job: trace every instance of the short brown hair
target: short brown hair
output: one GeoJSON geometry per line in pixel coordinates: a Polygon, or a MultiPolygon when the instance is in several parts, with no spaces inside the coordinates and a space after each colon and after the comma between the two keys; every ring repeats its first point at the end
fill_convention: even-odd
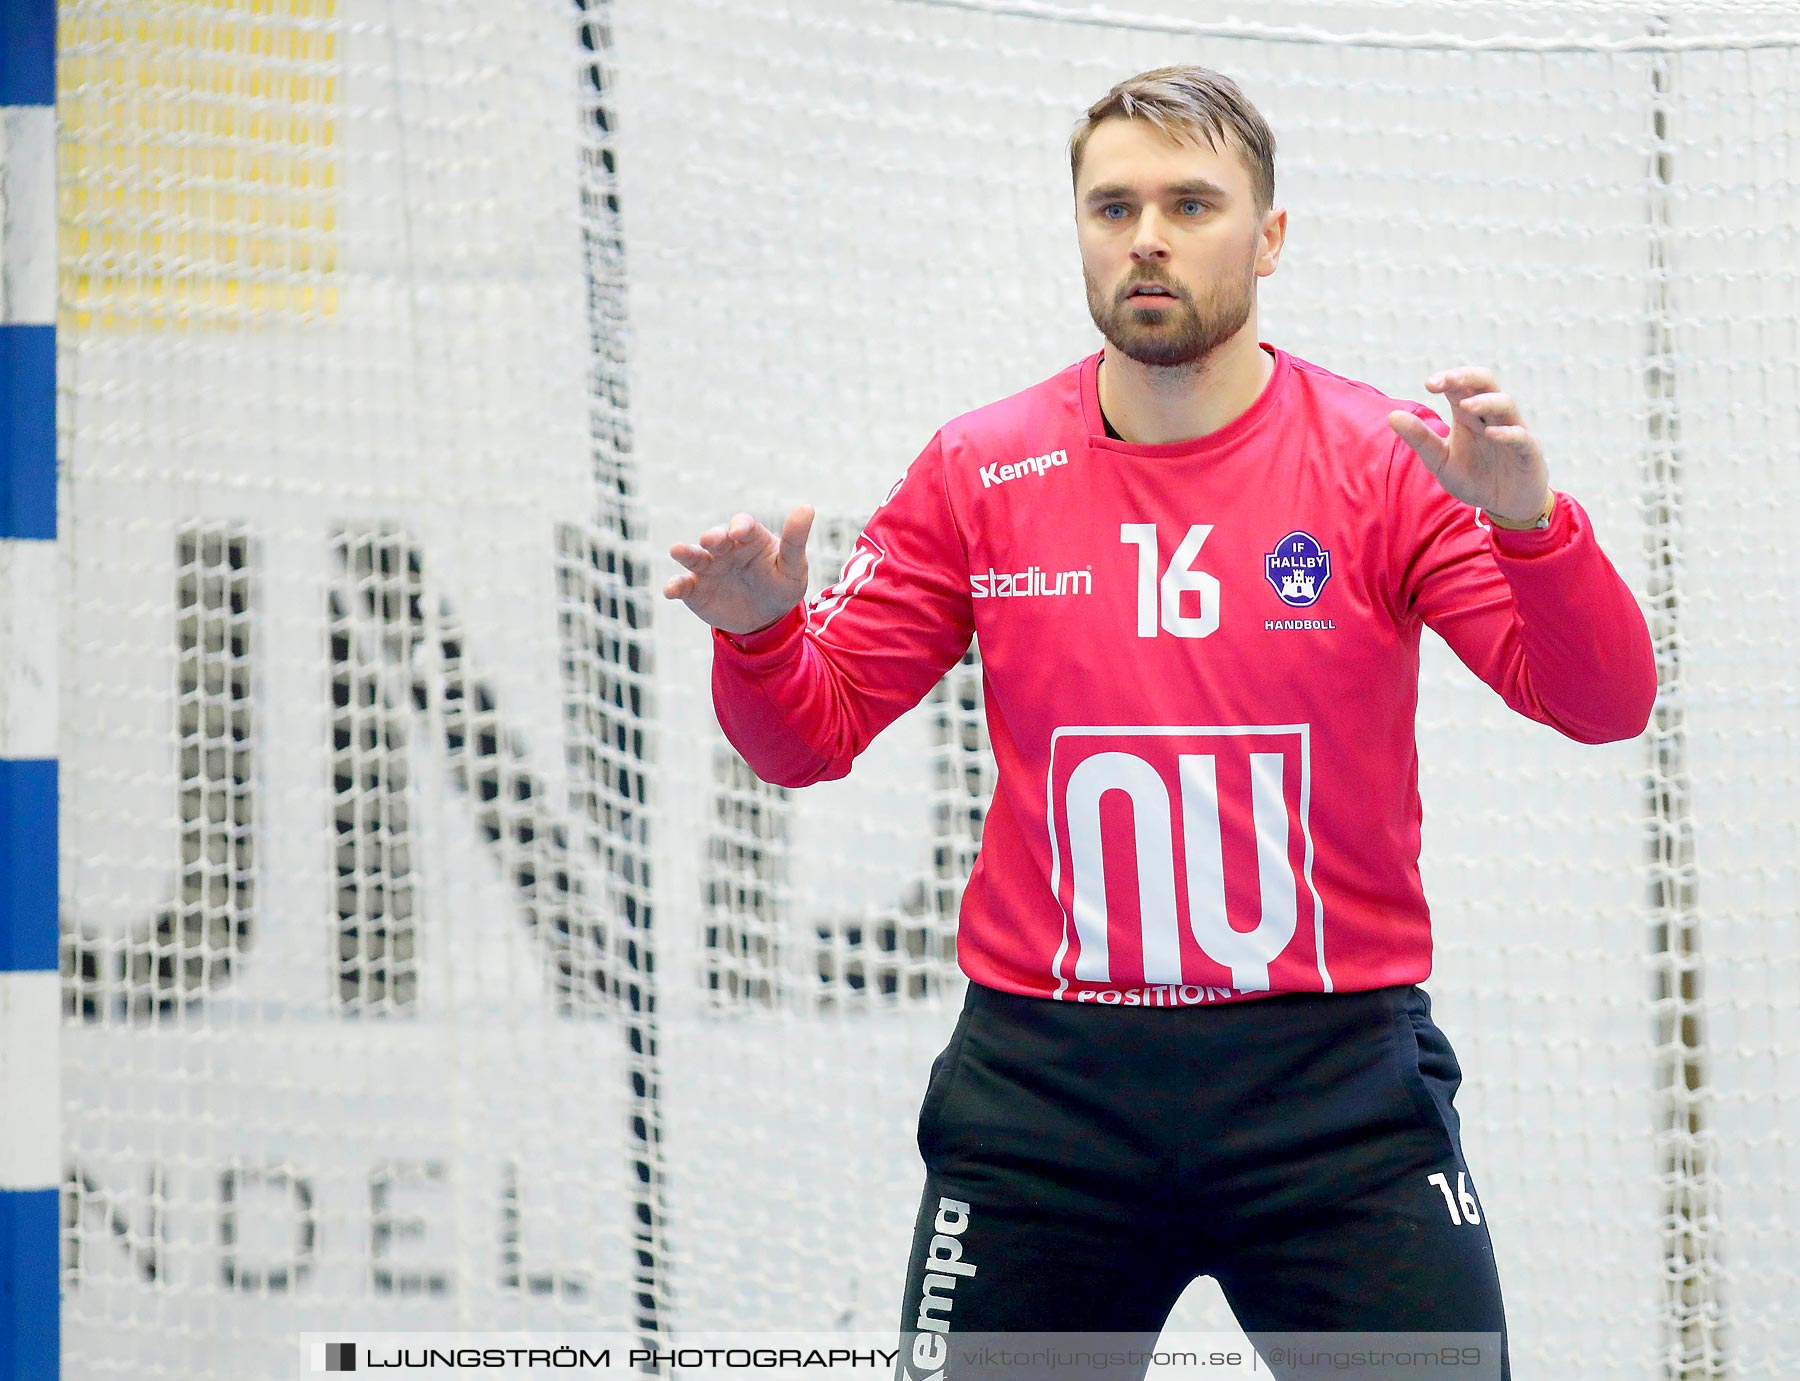
{"type": "Polygon", "coordinates": [[[1096,125],[1109,118],[1143,119],[1171,137],[1186,137],[1219,148],[1222,143],[1235,146],[1249,170],[1258,211],[1268,211],[1273,204],[1275,139],[1268,123],[1231,78],[1199,65],[1161,67],[1122,80],[1083,114],[1070,139],[1071,180],[1077,179],[1084,149],[1096,125]]]}

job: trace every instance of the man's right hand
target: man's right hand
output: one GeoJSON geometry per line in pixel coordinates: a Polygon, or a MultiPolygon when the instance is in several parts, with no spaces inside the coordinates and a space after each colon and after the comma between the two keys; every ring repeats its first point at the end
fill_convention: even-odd
{"type": "Polygon", "coordinates": [[[702,620],[728,634],[744,635],[774,623],[804,599],[807,584],[806,543],[815,515],[811,506],[801,505],[787,516],[779,539],[749,515],[741,514],[701,535],[696,546],[677,542],[669,553],[686,571],[668,580],[663,591],[666,598],[680,600],[702,620]]]}

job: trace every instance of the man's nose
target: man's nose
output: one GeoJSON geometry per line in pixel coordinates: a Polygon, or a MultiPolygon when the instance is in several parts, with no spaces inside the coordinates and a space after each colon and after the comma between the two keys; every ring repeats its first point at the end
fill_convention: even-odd
{"type": "Polygon", "coordinates": [[[1160,214],[1154,207],[1146,207],[1139,216],[1131,248],[1131,257],[1137,261],[1168,258],[1169,251],[1160,214]]]}

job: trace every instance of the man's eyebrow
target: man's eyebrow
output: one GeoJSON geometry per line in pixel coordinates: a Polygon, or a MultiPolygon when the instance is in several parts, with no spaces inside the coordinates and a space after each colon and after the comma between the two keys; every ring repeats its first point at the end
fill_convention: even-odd
{"type": "MultiPolygon", "coordinates": [[[[1170,185],[1162,189],[1163,194],[1171,196],[1204,196],[1222,198],[1227,195],[1225,189],[1209,180],[1201,179],[1190,179],[1170,185]]],[[[1083,201],[1087,204],[1129,198],[1135,194],[1134,189],[1122,183],[1109,183],[1096,186],[1087,193],[1083,201]]]]}

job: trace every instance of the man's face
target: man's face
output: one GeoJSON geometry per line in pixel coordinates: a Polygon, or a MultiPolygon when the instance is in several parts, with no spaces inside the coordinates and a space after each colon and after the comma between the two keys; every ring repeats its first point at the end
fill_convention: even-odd
{"type": "Polygon", "coordinates": [[[1076,188],[1076,220],[1088,302],[1095,325],[1113,348],[1145,365],[1172,366],[1199,362],[1244,327],[1255,307],[1255,278],[1274,272],[1285,232],[1286,211],[1257,212],[1249,170],[1235,149],[1170,138],[1144,120],[1109,118],[1095,127],[1084,150],[1076,188]]]}

